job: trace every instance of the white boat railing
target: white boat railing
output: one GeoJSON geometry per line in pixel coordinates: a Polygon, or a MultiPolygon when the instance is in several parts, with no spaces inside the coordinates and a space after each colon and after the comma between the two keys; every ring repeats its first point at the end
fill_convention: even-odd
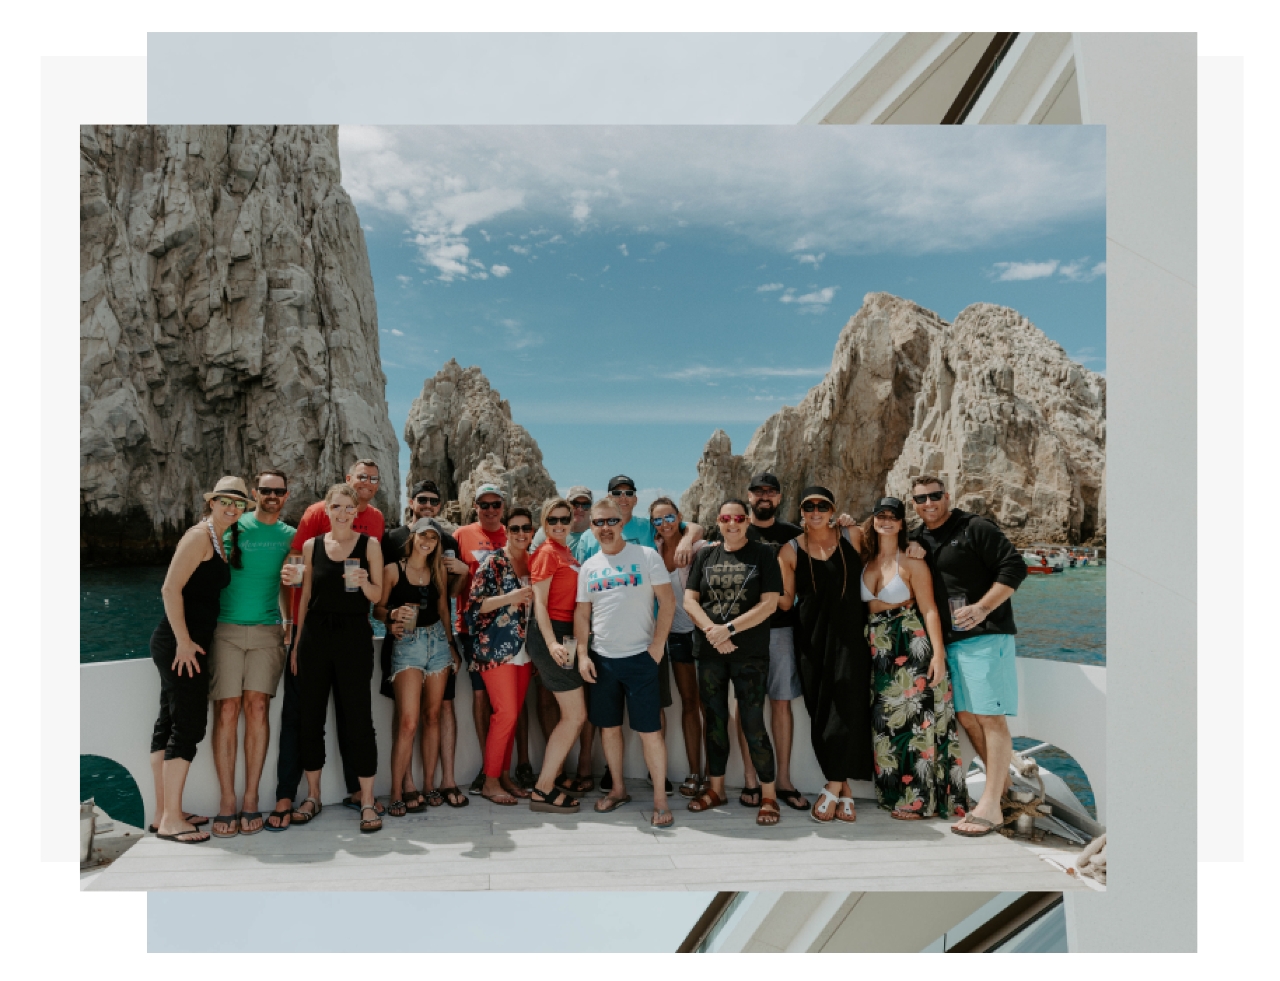
{"type": "MultiPolygon", "coordinates": [[[[1018,664],[1020,711],[1010,722],[1013,734],[1049,742],[1073,756],[1088,776],[1095,798],[1099,822],[1105,824],[1105,668],[1019,657],[1018,664]]],[[[150,658],[81,664],[81,719],[80,752],[109,758],[127,769],[141,790],[148,825],[154,815],[154,795],[149,758],[149,737],[158,710],[159,676],[150,658]]],[[[203,814],[217,814],[219,795],[211,744],[212,708],[207,733],[190,768],[184,799],[186,809],[203,814]]],[[[455,771],[463,788],[481,768],[482,754],[475,735],[472,713],[473,701],[468,679],[458,678],[455,706],[458,732],[455,771]]],[[[791,765],[794,783],[813,794],[824,782],[810,747],[809,719],[799,698],[793,704],[795,724],[791,765]]],[[[379,693],[380,673],[376,668],[371,686],[379,762],[375,793],[389,793],[392,701],[379,693]]],[[[687,769],[680,719],[679,693],[672,684],[673,705],[666,710],[668,778],[679,784],[687,769]]],[[[326,728],[326,764],[322,774],[323,803],[337,803],[344,793],[332,703],[326,728]]],[[[260,808],[265,812],[274,807],[279,723],[282,695],[272,699],[270,714],[271,737],[260,787],[260,808]]],[[[642,780],[646,774],[638,737],[624,724],[627,777],[642,780]]],[[[530,755],[536,770],[542,758],[544,745],[534,710],[536,696],[530,692],[530,755]]],[[[726,775],[730,786],[741,785],[743,769],[738,744],[734,739],[726,775]]],[[[245,766],[242,751],[237,757],[236,788],[242,793],[245,766]]],[[[872,784],[854,784],[855,797],[874,798],[872,784]]],[[[597,738],[593,772],[602,774],[604,766],[597,738]]],[[[961,734],[966,762],[973,757],[972,747],[961,734]]],[[[414,774],[421,774],[420,750],[415,746],[414,774]]],[[[243,745],[243,718],[239,745],[243,745]]]]}

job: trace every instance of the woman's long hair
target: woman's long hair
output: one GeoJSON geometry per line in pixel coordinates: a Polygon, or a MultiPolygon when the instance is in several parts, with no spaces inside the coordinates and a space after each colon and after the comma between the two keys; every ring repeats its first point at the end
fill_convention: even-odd
{"type": "MultiPolygon", "coordinates": [[[[654,511],[658,506],[666,505],[672,508],[677,518],[677,527],[680,532],[684,532],[687,526],[682,517],[678,505],[669,497],[663,496],[655,499],[650,505],[648,511],[651,523],[654,511]]],[[[665,540],[662,536],[654,534],[655,547],[659,555],[663,555],[665,540]]]]}
{"type": "MultiPolygon", "coordinates": [[[[231,525],[231,547],[227,559],[230,566],[236,569],[242,569],[242,551],[239,544],[239,519],[231,525]]],[[[201,520],[211,519],[213,507],[213,501],[205,501],[201,514],[201,520]]],[[[241,518],[249,512],[241,512],[241,518]]]]}
{"type": "MultiPolygon", "coordinates": [[[[865,520],[859,527],[862,532],[861,556],[865,565],[875,559],[879,553],[879,536],[874,527],[874,514],[865,520]]],[[[908,540],[905,520],[900,520],[900,527],[898,535],[898,552],[905,552],[908,546],[908,540]]]]}
{"type": "MultiPolygon", "coordinates": [[[[436,547],[428,558],[427,565],[431,577],[430,581],[447,594],[447,572],[444,565],[443,548],[443,541],[440,535],[433,531],[428,531],[420,534],[436,534],[436,547]]],[[[414,551],[419,535],[411,532],[407,537],[403,551],[406,566],[414,551]]]]}

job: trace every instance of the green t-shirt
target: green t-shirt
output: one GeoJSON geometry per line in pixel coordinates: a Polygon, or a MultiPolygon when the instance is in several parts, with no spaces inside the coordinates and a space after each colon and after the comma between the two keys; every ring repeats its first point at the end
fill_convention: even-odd
{"type": "MultiPolygon", "coordinates": [[[[281,568],[289,552],[295,529],[282,520],[272,524],[261,524],[253,513],[247,513],[238,519],[239,533],[238,538],[242,559],[242,568],[232,568],[230,584],[221,592],[219,622],[246,625],[276,624],[280,622],[279,600],[281,568]]],[[[224,546],[229,556],[231,547],[231,529],[224,534],[224,546]]]]}

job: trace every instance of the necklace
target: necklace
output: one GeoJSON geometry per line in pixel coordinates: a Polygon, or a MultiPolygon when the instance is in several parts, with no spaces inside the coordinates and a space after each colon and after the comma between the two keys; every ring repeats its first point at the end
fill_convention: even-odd
{"type": "Polygon", "coordinates": [[[218,556],[225,562],[226,558],[220,541],[214,530],[213,524],[211,519],[205,519],[205,523],[207,527],[212,543],[218,556]]]}
{"type": "Polygon", "coordinates": [[[405,568],[406,576],[411,584],[419,587],[429,585],[430,581],[430,570],[424,567],[420,574],[426,581],[420,582],[414,582],[414,575],[419,574],[412,570],[412,567],[406,562],[405,568]]]}

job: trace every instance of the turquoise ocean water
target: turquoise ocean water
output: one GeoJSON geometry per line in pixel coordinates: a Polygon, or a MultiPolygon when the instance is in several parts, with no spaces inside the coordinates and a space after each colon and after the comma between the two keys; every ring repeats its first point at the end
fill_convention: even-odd
{"type": "MultiPolygon", "coordinates": [[[[1106,664],[1105,637],[1106,567],[1085,567],[1045,576],[1029,576],[1014,597],[1018,655],[1100,665],[1106,664]]],[[[164,614],[159,592],[166,571],[161,567],[83,568],[80,575],[80,663],[149,657],[148,645],[151,632],[164,614]]],[[[120,818],[140,812],[140,799],[126,772],[112,770],[96,757],[83,757],[82,762],[81,799],[93,796],[112,814],[111,804],[121,811],[120,818]]],[[[1067,755],[1051,751],[1037,754],[1038,762],[1065,779],[1088,809],[1095,814],[1093,796],[1083,773],[1067,755]]],[[[1020,740],[1022,749],[1031,742],[1020,740]]]]}

